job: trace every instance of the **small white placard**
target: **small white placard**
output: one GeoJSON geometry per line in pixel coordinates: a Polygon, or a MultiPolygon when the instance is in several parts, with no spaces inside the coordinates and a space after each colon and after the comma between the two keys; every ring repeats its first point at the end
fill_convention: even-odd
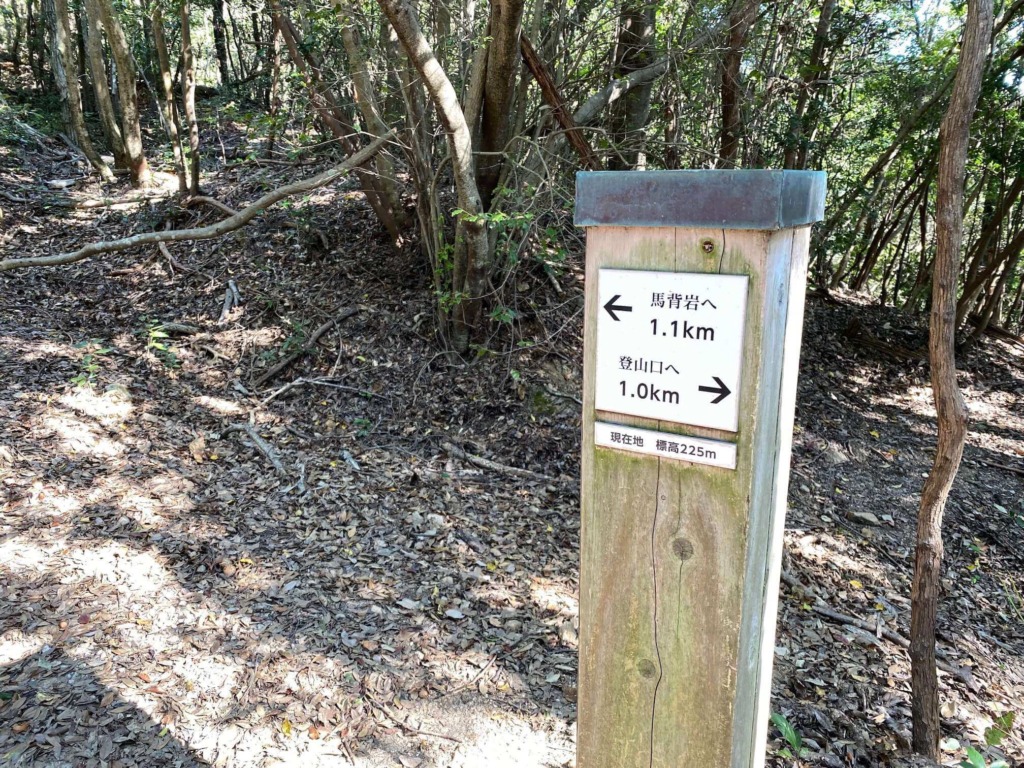
{"type": "Polygon", "coordinates": [[[740,275],[599,269],[598,281],[598,308],[596,352],[596,409],[735,432],[738,428],[738,409],[747,295],[749,277],[740,275]]]}
{"type": "Polygon", "coordinates": [[[730,469],[736,469],[736,447],[734,443],[685,436],[595,421],[595,444],[600,447],[619,449],[669,459],[678,460],[730,469]]]}

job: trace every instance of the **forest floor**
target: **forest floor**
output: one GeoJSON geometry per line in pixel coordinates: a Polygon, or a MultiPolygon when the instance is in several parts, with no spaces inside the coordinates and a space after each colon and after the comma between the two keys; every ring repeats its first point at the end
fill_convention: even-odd
{"type": "MultiPolygon", "coordinates": [[[[582,254],[576,246],[556,276],[529,262],[516,271],[517,320],[501,326],[470,363],[452,364],[433,339],[430,276],[416,255],[393,256],[352,181],[346,181],[264,215],[246,229],[220,240],[105,255],[65,267],[13,271],[0,276],[0,764],[43,766],[573,766],[577,651],[582,254]],[[279,374],[267,374],[327,324],[314,346],[279,374]],[[243,302],[224,313],[231,280],[243,302]]],[[[910,719],[907,637],[915,514],[936,437],[920,319],[852,297],[810,302],[804,334],[772,709],[788,718],[806,751],[795,761],[776,727],[768,745],[770,765],[907,765],[910,719]]],[[[1016,765],[1024,756],[1024,683],[1024,347],[987,338],[959,361],[971,422],[965,461],[948,506],[939,645],[953,674],[941,673],[945,764],[955,765],[1001,723],[1007,733],[998,750],[1016,765]]],[[[10,141],[0,147],[0,258],[56,253],[137,231],[210,223],[223,215],[207,207],[180,209],[165,188],[143,201],[125,184],[103,191],[60,144],[10,141]]],[[[240,139],[208,130],[204,142],[224,156],[205,176],[205,191],[237,209],[286,177],[317,170],[231,158],[240,139]]]]}

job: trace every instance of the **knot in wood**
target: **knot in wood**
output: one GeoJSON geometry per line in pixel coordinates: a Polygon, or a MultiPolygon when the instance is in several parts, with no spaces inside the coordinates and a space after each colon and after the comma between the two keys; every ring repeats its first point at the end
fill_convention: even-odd
{"type": "Polygon", "coordinates": [[[681,561],[685,562],[693,556],[695,551],[692,543],[687,538],[679,537],[672,540],[672,551],[681,561]]]}
{"type": "Polygon", "coordinates": [[[637,664],[637,669],[640,675],[645,678],[651,678],[655,676],[657,672],[657,668],[653,661],[646,659],[641,659],[637,664]]]}

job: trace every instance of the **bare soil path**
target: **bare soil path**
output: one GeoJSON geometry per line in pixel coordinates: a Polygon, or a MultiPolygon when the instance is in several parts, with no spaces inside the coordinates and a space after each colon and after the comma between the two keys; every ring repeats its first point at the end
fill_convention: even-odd
{"type": "MultiPolygon", "coordinates": [[[[516,324],[497,331],[470,363],[451,364],[433,339],[428,275],[414,255],[391,256],[356,190],[342,182],[220,241],[99,258],[62,268],[0,275],[0,764],[43,766],[560,766],[573,764],[577,651],[580,298],[579,253],[558,276],[559,294],[541,269],[520,271],[516,324]],[[270,378],[271,368],[307,346],[308,352],[270,378]],[[242,303],[224,310],[233,283],[242,303]]],[[[805,336],[773,707],[793,724],[807,749],[800,765],[905,765],[909,727],[909,662],[895,635],[907,636],[914,516],[935,433],[925,364],[895,353],[922,348],[926,333],[914,319],[850,299],[812,303],[805,336]],[[860,619],[868,630],[836,619],[829,611],[860,619]]],[[[949,663],[971,673],[943,676],[950,765],[1006,712],[1024,713],[1024,349],[991,338],[962,360],[973,431],[948,515],[941,644],[949,663]]],[[[168,199],[115,204],[138,196],[127,189],[101,191],[84,178],[80,163],[58,147],[0,146],[1,256],[63,251],[87,241],[156,227],[206,224],[223,214],[208,208],[180,209],[168,199]]],[[[237,210],[292,169],[242,162],[211,175],[208,191],[237,210]]],[[[1024,760],[1019,724],[1000,746],[1011,762],[1024,760]]],[[[791,765],[778,731],[772,729],[771,765],[791,765]]]]}

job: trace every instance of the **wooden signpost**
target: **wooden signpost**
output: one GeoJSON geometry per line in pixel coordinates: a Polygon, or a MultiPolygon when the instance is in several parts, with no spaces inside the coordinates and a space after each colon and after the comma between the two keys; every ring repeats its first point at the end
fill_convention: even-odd
{"type": "Polygon", "coordinates": [[[577,178],[576,224],[587,228],[583,433],[578,768],[749,768],[764,764],[781,553],[811,223],[822,219],[826,174],[803,171],[581,172],[577,178]]]}

